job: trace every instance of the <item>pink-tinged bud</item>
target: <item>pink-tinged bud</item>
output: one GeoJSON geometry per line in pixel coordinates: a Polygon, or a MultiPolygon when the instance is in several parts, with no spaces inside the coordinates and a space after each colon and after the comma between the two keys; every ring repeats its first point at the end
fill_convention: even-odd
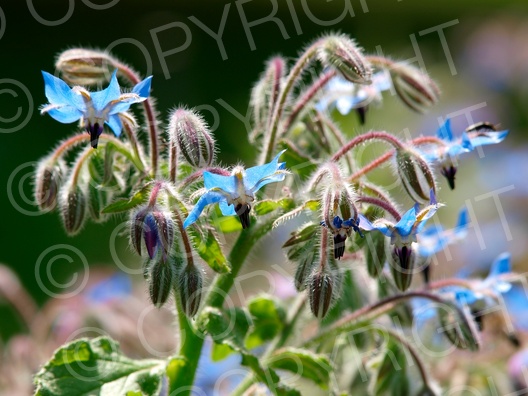
{"type": "Polygon", "coordinates": [[[167,300],[173,288],[176,277],[175,268],[171,258],[162,256],[155,262],[150,264],[149,283],[149,293],[152,303],[159,309],[167,300]]]}
{"type": "Polygon", "coordinates": [[[310,308],[312,312],[317,318],[321,319],[325,317],[333,301],[333,296],[334,280],[331,274],[320,271],[315,271],[308,280],[310,308]]]}
{"type": "Polygon", "coordinates": [[[200,270],[194,264],[187,264],[179,276],[179,295],[184,313],[189,317],[193,317],[197,312],[200,305],[203,285],[203,276],[200,270]]]}
{"type": "Polygon", "coordinates": [[[415,202],[424,203],[429,203],[431,188],[436,195],[436,189],[434,175],[429,165],[418,152],[409,148],[396,149],[396,170],[399,177],[402,182],[403,186],[409,195],[415,202]]]}
{"type": "Polygon", "coordinates": [[[169,253],[172,247],[174,240],[174,222],[169,212],[154,211],[153,213],[158,229],[160,242],[163,249],[165,256],[169,253]]]}
{"type": "Polygon", "coordinates": [[[413,248],[409,245],[397,246],[392,246],[391,253],[388,257],[392,275],[397,288],[402,292],[408,289],[412,281],[413,272],[416,255],[413,248]]]}
{"type": "Polygon", "coordinates": [[[136,212],[133,212],[131,218],[130,237],[131,243],[137,253],[137,254],[141,256],[142,250],[142,239],[144,224],[145,217],[147,212],[143,209],[136,212]]]}
{"type": "Polygon", "coordinates": [[[475,322],[467,305],[461,308],[453,304],[447,304],[444,306],[439,307],[439,317],[442,328],[438,331],[442,331],[451,342],[459,349],[467,349],[471,351],[477,351],[481,342],[479,333],[475,322]]]}
{"type": "Polygon", "coordinates": [[[53,210],[56,206],[59,189],[62,183],[62,180],[66,172],[66,164],[61,160],[54,164],[50,164],[50,161],[44,160],[37,166],[35,181],[35,200],[40,210],[47,211],[53,210]]]}
{"type": "Polygon", "coordinates": [[[434,81],[425,73],[413,66],[400,63],[397,63],[390,71],[394,87],[401,100],[411,109],[419,112],[423,112],[429,107],[437,103],[440,95],[440,90],[434,81]]]}
{"type": "Polygon", "coordinates": [[[147,213],[144,220],[143,230],[143,234],[145,245],[147,249],[148,256],[153,260],[156,255],[160,241],[158,227],[154,217],[152,213],[147,213]]]}
{"type": "Polygon", "coordinates": [[[137,253],[141,256],[143,240],[150,259],[155,259],[160,247],[162,252],[163,257],[167,257],[170,253],[174,240],[174,222],[171,216],[170,212],[161,211],[156,208],[151,208],[147,206],[139,209],[132,214],[130,226],[130,237],[131,243],[137,253]]]}
{"type": "Polygon", "coordinates": [[[62,220],[66,231],[69,235],[76,235],[84,223],[86,208],[86,196],[79,186],[74,186],[74,187],[65,189],[64,193],[61,193],[60,208],[62,220]]]}
{"type": "Polygon", "coordinates": [[[76,48],[67,50],[60,54],[56,62],[56,69],[62,71],[62,78],[71,85],[93,85],[107,81],[112,71],[116,68],[117,60],[110,56],[109,54],[102,51],[91,50],[80,48],[76,48]]]}
{"type": "Polygon", "coordinates": [[[215,141],[207,125],[201,116],[190,110],[179,108],[172,112],[168,130],[170,138],[174,144],[178,147],[180,152],[187,162],[195,167],[202,168],[210,166],[213,164],[215,157],[215,141]]]}
{"type": "Polygon", "coordinates": [[[322,63],[337,70],[344,78],[354,83],[363,84],[371,84],[372,69],[369,63],[363,55],[361,49],[357,46],[353,40],[343,35],[334,35],[326,38],[320,49],[319,56],[322,63]]]}

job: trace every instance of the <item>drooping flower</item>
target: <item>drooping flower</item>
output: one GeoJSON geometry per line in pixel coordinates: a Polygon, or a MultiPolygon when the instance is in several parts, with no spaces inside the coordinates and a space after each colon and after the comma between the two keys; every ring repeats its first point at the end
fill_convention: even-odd
{"type": "Polygon", "coordinates": [[[110,128],[116,136],[120,135],[122,128],[122,123],[118,115],[127,111],[132,104],[144,101],[149,97],[152,75],[140,82],[128,93],[121,93],[115,70],[112,75],[109,86],[101,91],[91,92],[80,86],[69,87],[64,81],[44,71],[42,73],[45,83],[45,95],[50,103],[41,107],[41,114],[47,113],[56,120],[62,123],[70,123],[80,120],[81,125],[90,135],[92,147],[97,148],[99,137],[102,133],[104,123],[110,128]]]}
{"type": "MultiPolygon", "coordinates": [[[[334,258],[339,259],[344,256],[345,246],[345,242],[348,236],[350,236],[353,231],[358,232],[363,238],[363,236],[359,227],[359,218],[355,220],[351,218],[344,220],[339,216],[335,216],[333,220],[331,225],[329,226],[330,230],[334,236],[334,258]]],[[[320,224],[325,227],[327,226],[324,220],[320,224]]]]}
{"type": "Polygon", "coordinates": [[[508,130],[497,131],[495,127],[489,123],[480,123],[470,126],[464,131],[460,137],[456,138],[453,135],[450,119],[447,119],[443,125],[437,130],[437,137],[445,143],[442,145],[429,145],[421,147],[420,150],[423,154],[426,160],[436,163],[441,169],[441,173],[447,178],[450,188],[454,190],[455,184],[455,176],[457,169],[457,158],[460,154],[473,151],[476,147],[484,145],[495,144],[501,142],[508,135],[508,130]]]}
{"type": "Polygon", "coordinates": [[[229,176],[215,174],[207,171],[203,172],[204,186],[206,191],[199,199],[184,222],[184,228],[194,223],[198,218],[205,206],[218,202],[223,216],[238,215],[243,228],[248,228],[250,224],[249,213],[251,209],[251,204],[255,199],[255,193],[261,188],[267,184],[284,180],[286,172],[284,162],[278,162],[279,158],[285,150],[283,150],[270,162],[266,164],[245,169],[240,166],[236,166],[229,176]]]}
{"type": "Polygon", "coordinates": [[[353,109],[357,109],[364,123],[364,113],[368,105],[372,103],[379,104],[382,99],[381,92],[391,89],[391,78],[389,74],[385,72],[379,72],[374,74],[370,85],[363,85],[355,84],[339,76],[330,80],[326,87],[323,95],[319,102],[316,104],[316,108],[321,111],[335,107],[342,115],[346,115],[353,109]]]}
{"type": "Polygon", "coordinates": [[[415,254],[413,248],[413,243],[417,243],[417,234],[421,232],[427,220],[433,216],[442,204],[437,203],[433,190],[431,188],[430,195],[430,204],[420,211],[418,203],[407,211],[396,224],[384,219],[379,219],[371,223],[367,218],[360,214],[359,217],[359,227],[366,231],[378,231],[390,239],[390,243],[393,247],[391,253],[388,257],[391,262],[391,267],[396,284],[400,290],[405,291],[410,285],[415,258],[415,254]]]}

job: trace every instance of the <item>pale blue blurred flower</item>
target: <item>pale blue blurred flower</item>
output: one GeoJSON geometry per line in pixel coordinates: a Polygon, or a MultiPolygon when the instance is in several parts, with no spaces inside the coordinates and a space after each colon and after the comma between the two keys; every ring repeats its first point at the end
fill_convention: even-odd
{"type": "Polygon", "coordinates": [[[212,173],[207,171],[203,172],[204,184],[206,191],[200,198],[193,208],[184,222],[184,228],[186,228],[197,220],[205,206],[218,202],[223,216],[238,215],[241,221],[243,228],[249,227],[249,213],[251,208],[250,203],[254,201],[256,192],[265,185],[284,180],[286,172],[284,162],[279,163],[278,160],[285,150],[282,150],[270,163],[245,169],[239,166],[234,168],[231,175],[227,176],[212,173]]]}
{"type": "Polygon", "coordinates": [[[115,70],[112,75],[109,86],[102,91],[90,92],[79,86],[71,88],[62,80],[44,71],[42,73],[45,83],[45,94],[50,103],[41,107],[41,114],[47,113],[56,120],[62,123],[70,123],[80,120],[82,126],[90,135],[92,147],[97,147],[99,137],[103,130],[103,125],[107,124],[117,137],[121,134],[122,124],[119,115],[127,111],[132,104],[144,101],[148,98],[150,90],[152,76],[148,77],[136,85],[130,93],[121,93],[115,70]]]}

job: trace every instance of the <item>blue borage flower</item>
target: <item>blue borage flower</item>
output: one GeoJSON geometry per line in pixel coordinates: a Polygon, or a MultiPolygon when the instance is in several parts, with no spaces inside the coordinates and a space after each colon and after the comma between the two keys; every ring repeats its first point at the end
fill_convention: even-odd
{"type": "Polygon", "coordinates": [[[423,257],[429,257],[442,250],[448,245],[462,239],[467,235],[468,223],[468,210],[464,207],[459,211],[457,223],[454,229],[445,230],[440,226],[434,225],[423,229],[420,233],[418,240],[418,254],[423,257]]]}
{"type": "Polygon", "coordinates": [[[445,143],[445,145],[429,145],[418,148],[428,162],[437,163],[441,168],[441,172],[447,179],[451,189],[455,188],[456,160],[457,156],[463,153],[470,152],[475,148],[479,146],[500,143],[506,136],[509,130],[496,131],[495,127],[488,123],[481,123],[470,126],[463,132],[461,136],[455,139],[452,132],[450,119],[447,119],[443,125],[437,130],[437,137],[445,143]]]}
{"type": "MultiPolygon", "coordinates": [[[[359,227],[359,218],[355,220],[356,219],[351,218],[344,221],[340,216],[335,216],[329,228],[334,236],[334,258],[339,259],[344,256],[345,246],[345,242],[347,237],[351,235],[352,230],[359,233],[362,238],[363,236],[359,227]]],[[[321,221],[320,225],[327,227],[325,221],[321,221]]]]}
{"type": "Polygon", "coordinates": [[[62,123],[70,123],[80,120],[82,126],[90,135],[92,147],[97,148],[99,137],[103,130],[103,125],[107,124],[117,137],[121,134],[122,124],[119,115],[127,111],[132,104],[144,101],[149,97],[152,76],[148,77],[134,86],[130,93],[121,93],[116,74],[117,68],[113,73],[108,87],[102,91],[94,92],[89,92],[85,88],[78,86],[71,88],[62,80],[44,71],[42,73],[45,83],[45,94],[50,103],[41,107],[41,114],[47,113],[56,120],[62,123]]]}
{"type": "Polygon", "coordinates": [[[439,204],[436,200],[433,190],[431,188],[430,195],[430,204],[420,211],[417,203],[403,215],[399,221],[395,224],[384,219],[379,219],[372,223],[360,213],[359,218],[359,227],[366,231],[371,231],[375,230],[390,238],[390,242],[394,247],[392,253],[392,259],[398,259],[401,268],[407,270],[412,268],[412,264],[413,256],[412,243],[417,242],[417,235],[423,228],[427,220],[432,217],[443,204],[439,204]]]}
{"type": "Polygon", "coordinates": [[[254,201],[256,192],[261,188],[267,184],[284,180],[286,172],[285,169],[285,162],[279,163],[278,160],[285,150],[282,150],[270,163],[245,169],[240,166],[235,167],[229,176],[220,175],[205,171],[203,172],[204,184],[206,191],[200,198],[193,208],[184,222],[184,228],[186,228],[197,220],[205,206],[218,202],[223,215],[228,216],[237,214],[244,229],[249,227],[250,223],[249,214],[251,207],[250,203],[254,201]]]}
{"type": "Polygon", "coordinates": [[[323,111],[332,108],[334,105],[342,115],[346,115],[353,109],[357,109],[364,108],[372,102],[379,103],[382,99],[381,92],[388,90],[392,87],[391,78],[389,72],[377,72],[372,77],[372,83],[369,85],[361,85],[355,84],[339,76],[332,79],[328,82],[323,95],[319,102],[315,106],[318,110],[323,111]]]}

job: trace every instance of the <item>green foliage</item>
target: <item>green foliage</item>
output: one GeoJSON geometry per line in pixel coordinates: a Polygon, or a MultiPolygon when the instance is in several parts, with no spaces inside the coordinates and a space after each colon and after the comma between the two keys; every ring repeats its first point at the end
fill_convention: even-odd
{"type": "Polygon", "coordinates": [[[60,347],[55,353],[52,359],[42,367],[35,377],[36,391],[36,396],[44,396],[97,395],[101,396],[132,395],[155,395],[159,394],[167,362],[158,360],[135,360],[128,358],[121,353],[117,342],[107,337],[99,337],[92,339],[78,339],[60,347]]]}
{"type": "Polygon", "coordinates": [[[224,255],[217,237],[212,230],[208,229],[203,231],[197,229],[191,226],[187,231],[194,243],[195,249],[203,260],[216,272],[224,274],[230,272],[231,270],[229,263],[224,255]]]}
{"type": "Polygon", "coordinates": [[[280,305],[278,301],[271,296],[267,295],[261,295],[251,299],[248,303],[248,309],[251,316],[252,325],[246,337],[245,342],[246,348],[251,349],[261,345],[267,341],[272,340],[283,328],[286,314],[284,308],[280,305]]]}
{"type": "Polygon", "coordinates": [[[148,200],[151,187],[153,183],[146,183],[140,190],[133,194],[130,198],[126,199],[121,199],[117,200],[103,209],[102,213],[106,213],[108,214],[112,213],[116,213],[128,211],[144,203],[148,200]]]}

